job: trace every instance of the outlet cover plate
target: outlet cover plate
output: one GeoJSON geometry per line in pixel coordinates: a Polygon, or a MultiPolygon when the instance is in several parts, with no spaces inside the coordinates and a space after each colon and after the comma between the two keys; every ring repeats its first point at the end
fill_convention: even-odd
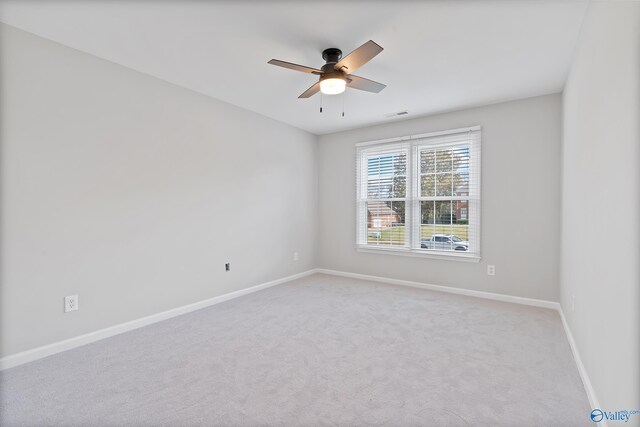
{"type": "Polygon", "coordinates": [[[78,295],[73,295],[71,296],[66,296],[64,299],[64,313],[78,310],[78,295]]]}

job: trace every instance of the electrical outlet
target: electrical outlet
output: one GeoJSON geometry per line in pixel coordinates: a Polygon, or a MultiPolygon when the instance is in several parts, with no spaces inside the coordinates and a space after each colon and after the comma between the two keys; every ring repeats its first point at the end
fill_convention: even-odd
{"type": "Polygon", "coordinates": [[[230,271],[230,263],[226,263],[225,266],[225,271],[230,271]]]}
{"type": "Polygon", "coordinates": [[[66,296],[64,299],[64,313],[78,310],[78,295],[73,295],[71,296],[66,296]]]}
{"type": "Polygon", "coordinates": [[[495,274],[495,265],[488,265],[487,268],[487,274],[491,276],[494,276],[495,274]]]}
{"type": "Polygon", "coordinates": [[[293,260],[296,261],[300,260],[299,259],[299,254],[298,252],[294,252],[293,256],[293,260]]]}

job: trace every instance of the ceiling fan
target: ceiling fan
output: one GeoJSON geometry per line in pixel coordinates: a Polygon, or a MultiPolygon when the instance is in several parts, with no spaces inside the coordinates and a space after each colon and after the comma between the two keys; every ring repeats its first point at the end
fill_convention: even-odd
{"type": "Polygon", "coordinates": [[[319,76],[319,80],[297,98],[308,98],[320,91],[324,94],[332,95],[344,92],[346,87],[376,93],[380,92],[386,85],[351,74],[381,52],[383,48],[371,40],[370,40],[342,59],[342,50],[335,48],[330,48],[322,51],[322,57],[327,63],[318,69],[275,59],[268,61],[268,63],[282,67],[319,76]]]}

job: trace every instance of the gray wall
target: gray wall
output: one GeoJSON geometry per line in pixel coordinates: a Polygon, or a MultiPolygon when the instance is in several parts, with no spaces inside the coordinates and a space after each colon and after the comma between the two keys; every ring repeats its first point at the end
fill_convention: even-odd
{"type": "Polygon", "coordinates": [[[315,267],[317,193],[316,136],[1,24],[2,86],[2,305],[2,355],[11,354],[282,277],[315,267]],[[63,296],[79,293],[79,311],[63,315],[63,296]],[[232,271],[224,273],[224,262],[231,262],[232,271]],[[300,261],[293,262],[293,251],[300,251],[300,261]]]}
{"type": "MultiPolygon", "coordinates": [[[[562,246],[561,303],[580,354],[602,408],[607,410],[640,409],[640,212],[640,175],[638,171],[640,150],[640,2],[592,2],[588,10],[563,97],[562,246]]],[[[640,415],[633,417],[634,425],[640,425],[640,415]]]]}
{"type": "Polygon", "coordinates": [[[561,96],[554,94],[387,124],[322,136],[319,143],[319,190],[320,226],[319,267],[358,273],[555,301],[559,299],[560,172],[561,96]],[[482,208],[481,235],[482,259],[480,263],[473,263],[355,252],[355,144],[359,142],[470,126],[482,125],[482,208]],[[487,264],[496,265],[496,276],[486,276],[487,264]]]}

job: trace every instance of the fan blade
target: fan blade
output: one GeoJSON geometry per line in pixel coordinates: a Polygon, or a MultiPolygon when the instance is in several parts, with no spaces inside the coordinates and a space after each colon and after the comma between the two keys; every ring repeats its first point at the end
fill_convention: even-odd
{"type": "Polygon", "coordinates": [[[320,82],[317,82],[299,96],[298,98],[308,98],[319,92],[320,88],[320,82]]]}
{"type": "Polygon", "coordinates": [[[344,68],[346,73],[351,73],[355,71],[381,52],[382,52],[383,48],[371,40],[370,40],[336,63],[334,67],[336,70],[340,70],[344,68]]]}
{"type": "Polygon", "coordinates": [[[274,65],[286,68],[293,70],[307,73],[318,74],[322,74],[321,70],[301,65],[288,62],[275,59],[271,59],[268,63],[274,65]]]}
{"type": "Polygon", "coordinates": [[[364,78],[358,76],[352,75],[347,75],[347,87],[361,90],[371,92],[378,93],[386,87],[386,85],[364,78]]]}

